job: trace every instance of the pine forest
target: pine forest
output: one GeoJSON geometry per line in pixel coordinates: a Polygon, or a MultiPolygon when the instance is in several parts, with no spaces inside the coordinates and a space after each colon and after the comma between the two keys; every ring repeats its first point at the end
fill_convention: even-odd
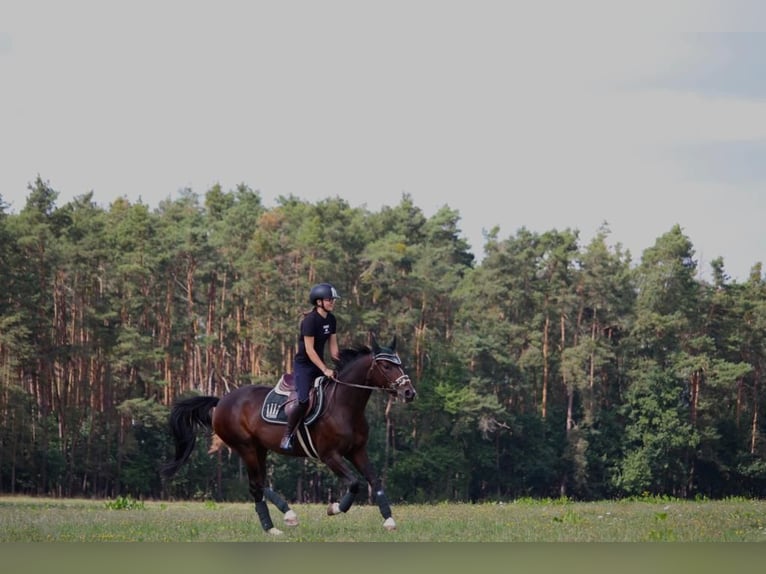
{"type": "MultiPolygon", "coordinates": [[[[223,395],[242,384],[273,385],[291,366],[300,321],[312,284],[331,281],[343,296],[336,309],[341,347],[368,343],[371,331],[383,342],[396,335],[399,353],[419,395],[406,405],[374,392],[365,411],[371,426],[369,450],[392,502],[489,501],[553,497],[592,500],[652,495],[687,498],[762,497],[766,492],[766,277],[758,261],[745,282],[731,280],[720,257],[699,270],[692,241],[677,224],[636,257],[611,241],[607,224],[585,245],[574,228],[537,233],[523,227],[507,238],[495,228],[486,233],[482,260],[478,262],[460,231],[460,214],[446,206],[428,218],[406,193],[396,205],[372,211],[332,197],[313,204],[290,195],[267,209],[260,194],[243,184],[228,192],[215,185],[202,196],[188,189],[152,208],[120,197],[104,209],[88,193],[60,206],[57,192],[39,176],[29,189],[25,206],[16,213],[0,202],[0,494],[97,498],[250,500],[243,464],[225,449],[208,455],[209,437],[201,436],[189,465],[171,481],[162,480],[158,469],[174,454],[167,421],[174,399],[197,394],[223,395]]],[[[319,462],[269,455],[271,481],[287,499],[321,503],[339,494],[338,480],[319,462]]]]}

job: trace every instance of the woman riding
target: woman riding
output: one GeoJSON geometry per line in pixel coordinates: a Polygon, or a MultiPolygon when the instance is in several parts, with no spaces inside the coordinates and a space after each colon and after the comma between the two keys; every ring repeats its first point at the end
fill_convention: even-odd
{"type": "Polygon", "coordinates": [[[287,427],[279,448],[286,452],[291,452],[293,448],[292,440],[295,430],[305,416],[309,402],[309,392],[314,380],[320,376],[333,377],[335,372],[324,361],[325,344],[329,342],[329,349],[332,359],[337,361],[339,357],[339,350],[336,331],[336,318],[332,312],[337,299],[341,298],[334,286],[328,283],[319,283],[310,290],[309,300],[313,307],[311,311],[305,314],[301,322],[298,348],[293,364],[295,386],[298,394],[298,403],[288,416],[287,427]]]}

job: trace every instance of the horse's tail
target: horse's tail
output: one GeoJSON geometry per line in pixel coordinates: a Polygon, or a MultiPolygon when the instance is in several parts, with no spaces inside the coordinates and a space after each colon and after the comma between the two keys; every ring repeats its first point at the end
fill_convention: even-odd
{"type": "Polygon", "coordinates": [[[175,459],[163,465],[161,473],[166,478],[171,478],[189,458],[195,446],[197,431],[201,428],[212,429],[212,420],[211,413],[213,408],[218,404],[220,398],[212,396],[198,396],[177,401],[172,408],[169,419],[169,426],[175,442],[175,459]]]}

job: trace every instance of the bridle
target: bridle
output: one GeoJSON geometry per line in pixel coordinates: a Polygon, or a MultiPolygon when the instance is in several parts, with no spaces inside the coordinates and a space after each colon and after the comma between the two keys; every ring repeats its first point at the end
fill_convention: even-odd
{"type": "Polygon", "coordinates": [[[332,380],[342,385],[373,390],[379,390],[393,393],[397,392],[399,388],[407,384],[411,384],[411,378],[401,369],[402,362],[398,355],[394,353],[379,352],[373,355],[371,363],[364,381],[369,382],[374,369],[381,370],[381,374],[386,382],[385,386],[364,385],[342,381],[336,377],[332,377],[332,380]],[[378,361],[385,361],[391,363],[400,367],[402,375],[393,380],[388,379],[382,371],[378,361]]]}

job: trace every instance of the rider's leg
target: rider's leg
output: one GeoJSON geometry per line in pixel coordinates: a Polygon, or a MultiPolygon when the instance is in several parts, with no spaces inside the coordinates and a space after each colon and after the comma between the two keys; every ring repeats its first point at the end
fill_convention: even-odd
{"type": "Polygon", "coordinates": [[[295,362],[294,365],[294,379],[298,397],[298,403],[288,415],[287,427],[280,444],[280,449],[287,452],[291,452],[293,448],[292,440],[296,429],[305,416],[309,403],[309,393],[313,379],[315,375],[315,369],[295,362]]]}
{"type": "Polygon", "coordinates": [[[292,439],[296,428],[303,418],[308,408],[308,401],[302,402],[299,401],[288,415],[287,427],[280,444],[280,449],[287,452],[292,451],[293,447],[292,439]]]}

